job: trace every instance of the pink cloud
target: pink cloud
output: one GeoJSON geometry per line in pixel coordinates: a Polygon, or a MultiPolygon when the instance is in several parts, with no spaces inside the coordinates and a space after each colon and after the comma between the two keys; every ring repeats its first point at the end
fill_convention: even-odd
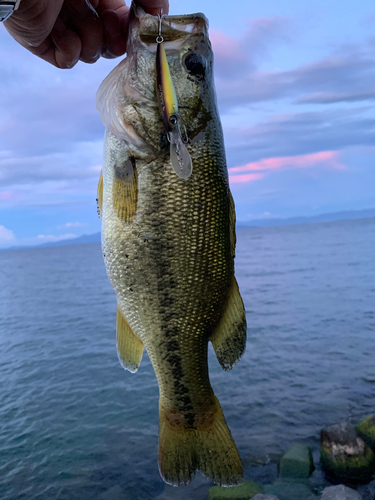
{"type": "Polygon", "coordinates": [[[346,169],[346,166],[339,162],[339,151],[322,151],[322,152],[304,155],[280,157],[276,157],[264,159],[241,166],[234,167],[229,169],[229,174],[253,171],[266,171],[286,168],[305,168],[324,163],[329,167],[335,169],[342,170],[346,169]]]}
{"type": "Polygon", "coordinates": [[[221,60],[225,61],[226,59],[239,61],[243,61],[247,59],[247,55],[242,51],[241,44],[240,40],[236,39],[216,30],[210,29],[209,33],[215,56],[215,60],[221,60]]]}
{"type": "Polygon", "coordinates": [[[0,200],[7,200],[12,198],[13,196],[11,192],[7,191],[2,191],[4,192],[0,192],[0,200]]]}
{"type": "Polygon", "coordinates": [[[236,175],[230,175],[229,173],[229,179],[231,184],[236,183],[240,183],[253,182],[253,181],[262,179],[264,176],[264,174],[258,173],[248,173],[250,174],[236,175]]]}

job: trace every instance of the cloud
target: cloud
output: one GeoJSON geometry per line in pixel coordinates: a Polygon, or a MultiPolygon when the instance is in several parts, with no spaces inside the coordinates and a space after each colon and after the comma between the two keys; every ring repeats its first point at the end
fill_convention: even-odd
{"type": "Polygon", "coordinates": [[[0,193],[0,200],[8,200],[12,198],[12,192],[8,191],[3,191],[1,192],[0,193]]]}
{"type": "Polygon", "coordinates": [[[253,71],[260,59],[269,53],[271,47],[281,41],[286,42],[291,42],[290,30],[291,26],[291,19],[284,17],[275,16],[268,18],[249,19],[245,32],[241,37],[232,37],[211,28],[209,33],[215,56],[215,75],[226,77],[229,73],[232,80],[235,75],[243,74],[246,71],[253,71]]]}
{"type": "Polygon", "coordinates": [[[230,184],[241,183],[246,183],[251,182],[262,179],[265,175],[257,173],[252,173],[240,175],[231,175],[231,173],[229,170],[229,176],[230,184]]]}
{"type": "Polygon", "coordinates": [[[360,101],[371,100],[375,99],[375,91],[368,91],[370,92],[356,93],[334,92],[320,92],[308,95],[304,97],[300,98],[295,101],[295,104],[303,104],[307,103],[320,104],[328,104],[342,102],[351,102],[360,101]]]}
{"type": "Polygon", "coordinates": [[[102,152],[102,141],[89,143],[84,142],[74,145],[68,145],[65,152],[51,154],[30,156],[20,156],[16,155],[0,159],[0,180],[2,187],[17,185],[34,184],[39,184],[45,181],[64,181],[81,180],[91,178],[97,179],[100,176],[96,166],[92,166],[95,161],[102,152]]]}
{"type": "Polygon", "coordinates": [[[76,234],[70,233],[66,233],[68,234],[58,235],[59,236],[53,235],[47,235],[41,234],[36,237],[37,241],[41,243],[54,242],[56,242],[68,239],[72,239],[77,237],[76,234]]]}
{"type": "Polygon", "coordinates": [[[86,227],[87,225],[87,224],[79,222],[69,222],[63,225],[59,225],[58,228],[79,228],[86,227]]]}
{"type": "Polygon", "coordinates": [[[13,232],[2,225],[0,225],[0,245],[8,244],[11,243],[15,240],[15,236],[13,232]]]}
{"type": "Polygon", "coordinates": [[[244,183],[262,179],[264,175],[275,170],[284,170],[294,168],[310,168],[314,166],[323,164],[329,168],[340,170],[345,170],[347,167],[338,161],[339,156],[339,152],[335,151],[322,151],[317,153],[304,155],[284,157],[277,157],[262,159],[258,161],[249,163],[245,165],[229,168],[229,178],[231,183],[244,183]]]}
{"type": "Polygon", "coordinates": [[[253,63],[253,56],[248,55],[247,60],[238,65],[237,72],[230,71],[219,58],[217,62],[216,83],[219,104],[222,111],[227,111],[235,107],[243,107],[249,104],[253,103],[286,99],[292,99],[295,104],[330,104],[340,102],[347,102],[374,99],[373,83],[375,79],[375,58],[371,38],[362,44],[338,46],[332,53],[320,59],[308,63],[287,71],[278,70],[268,71],[262,70],[258,65],[253,63]]]}
{"type": "MultiPolygon", "coordinates": [[[[244,169],[230,172],[231,184],[245,184],[245,191],[252,191],[252,196],[260,198],[259,190],[267,188],[269,192],[282,191],[277,195],[284,204],[289,204],[291,184],[306,181],[305,189],[297,190],[304,199],[310,187],[304,168],[321,172],[327,177],[341,180],[350,175],[338,175],[334,163],[345,162],[344,151],[354,146],[372,146],[375,142],[375,118],[373,113],[375,70],[374,38],[355,44],[330,45],[319,39],[309,44],[303,64],[290,62],[302,54],[304,40],[295,40],[295,21],[282,17],[250,20],[242,36],[234,36],[215,30],[210,31],[215,57],[215,78],[220,107],[224,114],[224,127],[229,167],[244,169]],[[321,159],[317,155],[328,152],[335,153],[336,157],[321,159]],[[320,54],[311,59],[311,53],[320,54]]],[[[2,62],[0,90],[7,97],[0,102],[0,207],[10,209],[35,208],[37,213],[67,209],[65,214],[44,227],[59,227],[62,232],[79,229],[74,221],[85,220],[82,215],[66,208],[95,202],[96,190],[102,156],[103,128],[95,108],[95,92],[101,81],[119,61],[100,60],[93,65],[78,64],[72,71],[61,71],[38,59],[16,44],[0,25],[0,58],[2,62]]],[[[263,196],[259,213],[274,212],[269,196],[263,196]]],[[[39,239],[60,238],[41,226],[33,234],[43,233],[39,239]]],[[[313,196],[321,197],[322,185],[318,183],[313,196]]]]}
{"type": "Polygon", "coordinates": [[[16,246],[34,246],[52,242],[58,242],[63,240],[72,239],[77,237],[77,235],[72,233],[68,233],[60,235],[44,234],[40,234],[34,237],[21,238],[17,238],[14,233],[10,230],[1,225],[0,226],[0,247],[4,248],[16,246]]]}
{"type": "Polygon", "coordinates": [[[338,162],[339,153],[336,151],[324,151],[306,155],[283,157],[269,158],[260,160],[260,161],[249,163],[243,166],[229,168],[229,172],[233,173],[249,171],[267,170],[268,171],[276,169],[291,168],[303,168],[310,167],[319,163],[325,163],[331,167],[337,169],[345,169],[346,167],[338,162]]]}
{"type": "Polygon", "coordinates": [[[97,163],[102,155],[102,141],[89,143],[85,142],[74,144],[68,144],[65,152],[31,156],[0,156],[0,183],[3,189],[0,193],[0,205],[4,206],[27,205],[37,205],[49,203],[54,204],[68,202],[74,200],[85,200],[96,197],[96,189],[100,173],[97,163]]]}
{"type": "Polygon", "coordinates": [[[229,167],[244,163],[244,157],[249,162],[258,161],[263,158],[267,158],[313,154],[322,151],[339,151],[355,146],[373,146],[375,142],[375,117],[371,117],[371,108],[367,107],[317,111],[311,112],[275,114],[266,117],[261,121],[249,127],[224,127],[228,163],[229,167]]]}
{"type": "Polygon", "coordinates": [[[94,65],[78,64],[76,68],[69,71],[62,71],[37,58],[16,43],[5,30],[3,26],[0,26],[0,58],[3,63],[1,70],[0,87],[1,94],[7,97],[0,102],[0,207],[12,207],[26,205],[62,204],[94,197],[98,178],[98,166],[102,159],[104,128],[95,107],[95,94],[100,83],[118,61],[101,60],[94,65]]]}

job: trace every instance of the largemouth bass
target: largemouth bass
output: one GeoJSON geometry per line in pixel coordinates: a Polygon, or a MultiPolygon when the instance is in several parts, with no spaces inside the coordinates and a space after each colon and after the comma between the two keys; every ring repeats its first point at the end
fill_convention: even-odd
{"type": "Polygon", "coordinates": [[[136,4],[132,4],[127,56],[105,79],[98,90],[97,106],[106,129],[103,166],[98,188],[98,206],[102,222],[102,248],[108,276],[117,296],[117,346],[119,358],[124,367],[132,372],[137,372],[145,347],[155,370],[160,390],[159,469],[163,480],[172,485],[188,484],[198,470],[219,485],[234,485],[243,482],[243,472],[240,456],[210,384],[207,359],[208,342],[212,341],[219,363],[227,371],[241,358],[245,348],[246,324],[244,308],[234,273],[235,233],[235,210],[229,187],[222,130],[217,108],[213,78],[213,55],[208,35],[208,22],[203,14],[157,17],[147,14],[136,4]],[[157,95],[156,40],[161,29],[165,54],[164,63],[169,69],[178,103],[179,123],[182,139],[188,140],[184,158],[190,158],[187,174],[176,175],[173,154],[177,157],[169,143],[172,132],[167,132],[157,95]]]}

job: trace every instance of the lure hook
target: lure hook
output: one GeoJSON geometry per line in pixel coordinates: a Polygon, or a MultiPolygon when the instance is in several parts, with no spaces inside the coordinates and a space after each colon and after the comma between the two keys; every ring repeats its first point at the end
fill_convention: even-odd
{"type": "Polygon", "coordinates": [[[157,16],[159,20],[158,36],[156,38],[156,43],[160,44],[161,43],[165,40],[161,34],[162,28],[162,21],[166,16],[167,15],[163,15],[163,10],[161,7],[160,12],[160,14],[157,14],[157,16]]]}
{"type": "Polygon", "coordinates": [[[187,132],[187,130],[185,124],[183,124],[184,133],[184,137],[182,137],[181,131],[180,133],[182,141],[186,144],[189,142],[189,138],[187,132]]]}
{"type": "Polygon", "coordinates": [[[164,39],[162,35],[162,23],[164,16],[161,9],[161,13],[157,15],[158,19],[158,34],[156,38],[157,47],[156,54],[156,91],[159,108],[165,127],[166,135],[170,145],[170,153],[171,165],[177,176],[183,179],[189,178],[192,173],[192,161],[188,150],[185,145],[189,141],[185,124],[184,127],[184,138],[182,138],[179,123],[178,102],[163,43],[164,39]]]}

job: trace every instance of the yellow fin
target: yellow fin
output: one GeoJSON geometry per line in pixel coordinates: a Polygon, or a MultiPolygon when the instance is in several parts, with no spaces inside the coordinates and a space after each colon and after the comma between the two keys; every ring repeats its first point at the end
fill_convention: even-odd
{"type": "Polygon", "coordinates": [[[245,351],[246,343],[246,318],[244,306],[235,277],[233,275],[231,288],[229,292],[227,304],[221,319],[218,325],[209,340],[211,341],[220,364],[224,370],[228,371],[239,361],[245,351]]]}
{"type": "Polygon", "coordinates": [[[189,429],[179,426],[168,418],[168,412],[159,404],[160,417],[159,438],[159,472],[166,483],[176,486],[180,486],[190,482],[198,470],[212,481],[223,486],[237,485],[243,483],[243,470],[241,460],[235,443],[225,420],[219,401],[215,398],[215,407],[209,416],[211,424],[200,429],[189,429]]]}
{"type": "Polygon", "coordinates": [[[229,192],[229,205],[230,227],[230,235],[229,233],[230,240],[231,254],[233,258],[235,257],[236,235],[235,229],[236,219],[235,206],[233,197],[230,191],[229,192]]]}
{"type": "Polygon", "coordinates": [[[135,160],[129,157],[124,163],[115,165],[115,173],[112,190],[113,198],[113,207],[115,212],[120,219],[128,223],[133,221],[136,212],[138,196],[137,175],[137,171],[135,167],[135,160]]]}
{"type": "Polygon", "coordinates": [[[117,307],[117,319],[116,323],[117,331],[117,350],[119,359],[124,368],[135,374],[138,369],[142,358],[144,347],[142,342],[133,332],[123,315],[119,307],[117,307]]]}
{"type": "Polygon", "coordinates": [[[97,190],[97,199],[96,197],[98,215],[101,221],[102,217],[103,197],[103,175],[101,170],[100,175],[97,190]]]}

